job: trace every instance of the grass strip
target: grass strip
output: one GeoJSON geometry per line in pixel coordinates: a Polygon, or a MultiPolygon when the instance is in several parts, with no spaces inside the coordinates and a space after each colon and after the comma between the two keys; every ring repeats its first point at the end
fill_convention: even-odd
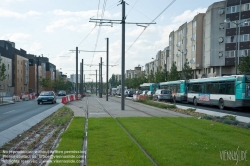
{"type": "Polygon", "coordinates": [[[171,109],[173,109],[177,108],[176,105],[170,104],[164,104],[159,102],[155,102],[151,100],[138,100],[135,102],[138,102],[148,105],[160,108],[171,109]]]}
{"type": "Polygon", "coordinates": [[[163,166],[168,165],[182,166],[187,165],[198,166],[203,165],[210,166],[219,165],[223,166],[232,165],[249,165],[249,155],[245,152],[249,152],[250,148],[249,139],[250,141],[250,133],[248,130],[215,122],[194,118],[181,118],[166,117],[162,118],[117,118],[122,124],[144,148],[158,164],[163,166]],[[234,159],[230,157],[230,153],[236,154],[234,153],[238,152],[234,159]]]}
{"type": "Polygon", "coordinates": [[[117,123],[113,118],[89,118],[88,124],[88,155],[87,161],[89,166],[96,166],[100,165],[117,166],[123,165],[126,166],[130,165],[139,166],[143,166],[152,165],[151,161],[146,157],[146,156],[124,131],[117,123]]]}
{"type": "Polygon", "coordinates": [[[79,166],[80,160],[82,153],[81,154],[82,149],[82,145],[84,136],[84,132],[85,118],[83,117],[74,117],[70,124],[68,128],[61,136],[61,140],[58,147],[56,149],[51,162],[49,165],[75,165],[79,166]]]}

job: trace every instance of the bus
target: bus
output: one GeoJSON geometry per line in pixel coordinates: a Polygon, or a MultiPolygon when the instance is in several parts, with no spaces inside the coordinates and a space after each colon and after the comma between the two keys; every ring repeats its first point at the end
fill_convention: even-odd
{"type": "Polygon", "coordinates": [[[153,91],[155,92],[159,87],[159,84],[155,83],[144,83],[139,86],[139,90],[144,91],[145,90],[154,92],[153,91]]]}
{"type": "Polygon", "coordinates": [[[187,101],[192,103],[195,105],[199,104],[203,104],[219,106],[220,109],[224,109],[224,107],[233,107],[231,108],[244,107],[242,108],[250,107],[250,74],[246,74],[248,75],[237,75],[217,77],[206,78],[194,79],[190,79],[187,84],[187,101]]]}
{"type": "Polygon", "coordinates": [[[167,89],[172,91],[172,95],[173,99],[174,102],[178,101],[182,102],[186,102],[187,100],[187,81],[185,80],[178,80],[176,81],[161,82],[160,85],[160,89],[167,89]]]}

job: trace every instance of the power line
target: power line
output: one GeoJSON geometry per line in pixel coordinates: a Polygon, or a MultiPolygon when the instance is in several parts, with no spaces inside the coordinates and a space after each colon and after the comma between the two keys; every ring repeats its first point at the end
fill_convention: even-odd
{"type": "MultiPolygon", "coordinates": [[[[145,26],[143,30],[131,45],[126,51],[127,54],[128,51],[135,43],[140,37],[146,29],[147,28],[151,25],[149,24],[146,26],[145,26]]],[[[169,8],[176,0],[173,0],[159,15],[158,14],[154,20],[153,19],[151,23],[155,22],[155,21],[161,14],[165,12],[165,10],[169,8]]],[[[119,63],[117,62],[121,60],[119,59],[115,64],[119,63]]]]}
{"type": "Polygon", "coordinates": [[[80,43],[78,46],[79,47],[82,42],[85,41],[85,40],[93,31],[96,27],[96,24],[94,27],[86,36],[80,43]]]}

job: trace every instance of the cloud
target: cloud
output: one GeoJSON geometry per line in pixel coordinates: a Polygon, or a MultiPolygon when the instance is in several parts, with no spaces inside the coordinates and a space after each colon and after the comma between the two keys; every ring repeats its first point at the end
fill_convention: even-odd
{"type": "Polygon", "coordinates": [[[36,42],[32,44],[29,49],[29,52],[36,53],[41,53],[39,51],[43,48],[41,43],[37,42],[36,42]]]}
{"type": "Polygon", "coordinates": [[[208,8],[200,8],[196,9],[194,11],[188,10],[185,11],[180,15],[173,18],[172,17],[172,22],[175,23],[183,23],[191,21],[194,17],[195,16],[199,13],[205,13],[207,9],[208,8]]]}
{"type": "Polygon", "coordinates": [[[41,15],[41,13],[34,11],[30,11],[23,14],[17,12],[9,11],[11,10],[0,9],[0,17],[5,18],[16,18],[20,19],[19,18],[23,19],[29,17],[35,17],[41,15]]]}
{"type": "Polygon", "coordinates": [[[24,40],[29,38],[31,36],[29,34],[19,33],[9,33],[11,34],[6,34],[0,37],[2,40],[9,40],[15,42],[24,42],[24,40]]]}
{"type": "MultiPolygon", "coordinates": [[[[73,12],[71,11],[56,10],[55,11],[54,9],[53,14],[57,16],[70,17],[79,17],[88,19],[92,17],[96,17],[97,15],[97,10],[80,11],[73,12]]],[[[104,16],[108,18],[113,17],[111,18],[118,17],[120,16],[120,13],[111,14],[110,12],[106,11],[105,10],[104,16]]],[[[99,16],[100,18],[100,15],[99,16]]]]}
{"type": "MultiPolygon", "coordinates": [[[[72,29],[72,23],[77,21],[79,19],[75,18],[71,17],[71,18],[60,19],[54,22],[50,25],[46,27],[46,31],[48,32],[52,32],[57,29],[63,28],[71,27],[72,29]]],[[[67,28],[69,29],[71,28],[67,28]]]]}

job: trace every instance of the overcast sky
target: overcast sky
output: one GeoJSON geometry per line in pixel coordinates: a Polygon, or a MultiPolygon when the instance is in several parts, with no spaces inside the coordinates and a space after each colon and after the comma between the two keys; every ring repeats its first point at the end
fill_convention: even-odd
{"type": "MultiPolygon", "coordinates": [[[[39,55],[43,54],[52,63],[65,74],[69,75],[75,73],[75,53],[68,50],[74,50],[77,46],[79,50],[98,51],[106,51],[106,38],[109,38],[109,64],[117,66],[110,67],[109,76],[113,74],[121,74],[121,24],[114,24],[113,27],[109,26],[98,26],[94,23],[89,22],[90,18],[96,19],[97,18],[121,20],[121,5],[118,5],[120,0],[93,0],[89,1],[85,0],[1,0],[0,13],[0,39],[15,42],[17,50],[21,48],[25,50],[30,54],[39,55]]],[[[191,21],[196,14],[200,13],[204,13],[209,6],[219,0],[127,0],[126,10],[127,22],[150,23],[155,19],[156,24],[151,25],[145,29],[142,27],[131,24],[126,24],[126,55],[125,70],[133,69],[138,65],[142,66],[151,61],[158,51],[164,49],[168,44],[168,37],[170,32],[177,29],[183,23],[191,21]],[[166,12],[160,14],[166,8],[166,12]]],[[[98,67],[101,56],[106,65],[106,53],[94,53],[80,52],[79,57],[79,63],[84,58],[84,66],[86,82],[95,81],[95,71],[98,67]],[[93,66],[89,66],[86,64],[92,64],[93,66]]],[[[103,74],[104,82],[106,82],[106,67],[103,67],[103,74]]]]}

